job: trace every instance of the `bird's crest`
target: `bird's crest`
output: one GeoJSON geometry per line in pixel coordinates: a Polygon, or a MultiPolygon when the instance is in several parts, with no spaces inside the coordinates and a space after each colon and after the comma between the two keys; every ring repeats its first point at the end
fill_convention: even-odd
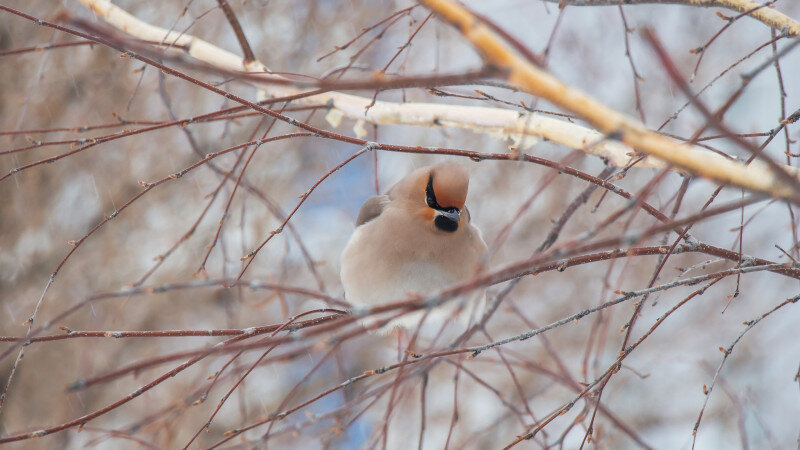
{"type": "Polygon", "coordinates": [[[468,190],[469,178],[467,170],[462,166],[456,163],[449,162],[445,162],[436,165],[431,168],[429,178],[426,182],[426,187],[429,182],[432,186],[436,201],[442,208],[455,208],[459,210],[463,209],[466,199],[468,190]]]}

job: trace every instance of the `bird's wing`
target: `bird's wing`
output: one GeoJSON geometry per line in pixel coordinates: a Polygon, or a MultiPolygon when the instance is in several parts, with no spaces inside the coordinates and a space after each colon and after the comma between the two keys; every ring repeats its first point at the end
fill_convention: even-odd
{"type": "Polygon", "coordinates": [[[376,218],[381,214],[385,207],[389,202],[389,197],[386,195],[380,195],[371,197],[365,201],[360,210],[356,222],[356,227],[366,223],[376,218]]]}

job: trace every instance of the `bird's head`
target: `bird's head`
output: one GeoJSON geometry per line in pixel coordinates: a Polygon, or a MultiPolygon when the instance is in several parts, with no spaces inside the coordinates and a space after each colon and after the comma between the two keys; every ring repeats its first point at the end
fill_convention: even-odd
{"type": "Polygon", "coordinates": [[[420,173],[414,184],[414,190],[410,193],[413,201],[419,205],[419,214],[424,221],[430,224],[437,230],[448,233],[452,233],[458,230],[459,226],[469,222],[468,214],[465,210],[465,202],[468,190],[469,178],[467,170],[461,165],[450,162],[444,162],[428,168],[420,173]]]}

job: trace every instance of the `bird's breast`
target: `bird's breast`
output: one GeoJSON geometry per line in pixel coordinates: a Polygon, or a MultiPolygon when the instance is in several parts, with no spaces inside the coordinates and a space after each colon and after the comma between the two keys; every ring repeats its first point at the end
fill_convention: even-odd
{"type": "Polygon", "coordinates": [[[412,293],[426,296],[466,280],[473,274],[482,253],[474,250],[475,246],[463,241],[471,237],[465,233],[462,239],[455,239],[451,236],[439,236],[428,230],[415,230],[413,226],[393,226],[393,232],[386,232],[385,216],[357,228],[342,255],[342,280],[347,300],[353,304],[376,305],[405,298],[412,293]]]}

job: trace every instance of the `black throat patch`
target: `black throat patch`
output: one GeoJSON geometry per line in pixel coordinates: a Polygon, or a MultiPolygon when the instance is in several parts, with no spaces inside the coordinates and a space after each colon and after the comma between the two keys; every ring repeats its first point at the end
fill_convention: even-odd
{"type": "Polygon", "coordinates": [[[455,232],[458,228],[458,222],[452,220],[444,216],[437,215],[434,220],[434,224],[437,229],[447,232],[455,232]]]}
{"type": "MultiPolygon", "coordinates": [[[[426,188],[426,202],[427,206],[435,210],[442,211],[458,211],[454,208],[445,208],[439,205],[436,199],[433,187],[433,175],[430,174],[426,188]]],[[[444,216],[436,215],[434,223],[437,229],[447,232],[455,232],[458,228],[458,222],[444,216]]]]}

